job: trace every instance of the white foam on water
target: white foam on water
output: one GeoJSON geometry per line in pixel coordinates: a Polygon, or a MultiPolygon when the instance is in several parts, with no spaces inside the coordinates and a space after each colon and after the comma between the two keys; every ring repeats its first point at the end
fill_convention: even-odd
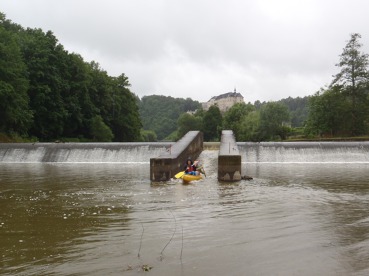
{"type": "Polygon", "coordinates": [[[39,143],[41,144],[2,144],[0,147],[0,163],[38,163],[42,162],[47,163],[122,163],[128,164],[133,163],[139,163],[146,164],[150,162],[150,158],[153,158],[165,153],[169,143],[115,143],[67,144],[39,143]]]}

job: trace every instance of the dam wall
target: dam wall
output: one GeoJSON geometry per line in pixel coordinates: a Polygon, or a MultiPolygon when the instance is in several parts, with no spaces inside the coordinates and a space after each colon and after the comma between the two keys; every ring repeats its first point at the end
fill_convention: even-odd
{"type": "Polygon", "coordinates": [[[362,141],[358,142],[354,141],[355,142],[237,142],[240,153],[242,156],[242,162],[249,163],[369,163],[369,141],[362,141]]]}
{"type": "Polygon", "coordinates": [[[36,163],[45,162],[68,163],[148,163],[150,158],[154,157],[166,152],[174,143],[161,143],[157,142],[153,143],[148,143],[143,143],[0,143],[0,163],[36,163]]]}
{"type": "MultiPolygon", "coordinates": [[[[151,158],[155,158],[170,152],[173,142],[155,142],[153,143],[144,142],[140,143],[27,143],[0,143],[0,163],[41,163],[43,162],[58,163],[149,163],[151,158]]],[[[250,142],[237,142],[238,149],[244,163],[369,163],[369,142],[262,142],[258,143],[250,142]]],[[[208,143],[204,142],[203,146],[205,150],[219,150],[220,143],[208,143]]],[[[196,156],[189,153],[186,157],[191,157],[195,160],[196,156]]]]}

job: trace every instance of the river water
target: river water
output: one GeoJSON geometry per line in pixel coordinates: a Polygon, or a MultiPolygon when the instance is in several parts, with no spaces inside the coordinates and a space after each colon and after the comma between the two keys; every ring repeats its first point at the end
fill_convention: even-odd
{"type": "Polygon", "coordinates": [[[149,164],[144,162],[110,163],[30,163],[0,163],[0,275],[141,275],[146,273],[150,275],[369,275],[369,162],[263,162],[243,161],[243,174],[253,176],[253,180],[230,184],[217,182],[217,151],[204,151],[199,158],[204,162],[207,175],[206,179],[184,186],[177,179],[163,184],[149,183],[149,164]]]}

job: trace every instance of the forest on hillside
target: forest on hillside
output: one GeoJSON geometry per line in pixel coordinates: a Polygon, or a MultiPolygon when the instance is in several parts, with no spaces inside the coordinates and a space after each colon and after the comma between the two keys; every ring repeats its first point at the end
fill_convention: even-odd
{"type": "Polygon", "coordinates": [[[279,135],[280,133],[284,139],[295,127],[302,127],[307,118],[308,101],[308,97],[300,98],[291,98],[283,99],[277,102],[270,102],[240,103],[236,104],[225,113],[221,113],[217,105],[213,106],[206,111],[202,109],[200,103],[189,99],[184,99],[153,95],[143,97],[139,104],[139,108],[144,129],[157,139],[147,141],[164,140],[176,140],[180,138],[187,132],[191,130],[199,130],[203,132],[206,141],[219,141],[221,129],[231,129],[236,133],[236,138],[240,141],[248,140],[257,141],[275,139],[281,139],[279,135]]]}
{"type": "Polygon", "coordinates": [[[137,103],[137,98],[129,89],[129,81],[123,72],[119,77],[111,77],[101,68],[97,62],[86,62],[79,54],[67,52],[50,30],[46,32],[40,29],[25,28],[7,19],[5,15],[0,12],[0,132],[7,136],[15,138],[22,137],[30,140],[51,141],[57,139],[63,139],[75,141],[136,141],[141,139],[140,131],[142,126],[137,103]]]}
{"type": "Polygon", "coordinates": [[[142,97],[138,104],[141,118],[144,129],[153,131],[158,140],[168,139],[169,140],[173,140],[171,134],[176,131],[177,127],[177,120],[181,114],[190,111],[195,111],[201,107],[200,103],[189,98],[185,99],[179,98],[174,98],[169,96],[151,95],[142,97]]]}

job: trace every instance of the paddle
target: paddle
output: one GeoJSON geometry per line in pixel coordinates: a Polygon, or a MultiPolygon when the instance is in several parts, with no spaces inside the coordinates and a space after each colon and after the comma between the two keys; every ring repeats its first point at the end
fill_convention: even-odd
{"type": "Polygon", "coordinates": [[[202,171],[206,178],[206,174],[204,168],[202,168],[202,171]]]}
{"type": "Polygon", "coordinates": [[[202,165],[199,169],[199,171],[205,175],[206,178],[206,174],[204,169],[202,165]]]}
{"type": "Polygon", "coordinates": [[[179,179],[177,178],[182,178],[185,173],[185,171],[182,171],[178,173],[175,175],[175,179],[176,178],[179,179]]]}

